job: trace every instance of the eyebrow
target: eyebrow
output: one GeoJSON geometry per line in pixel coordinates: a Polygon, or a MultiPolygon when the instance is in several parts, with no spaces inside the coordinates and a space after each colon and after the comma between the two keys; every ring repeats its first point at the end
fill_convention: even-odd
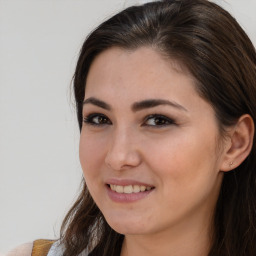
{"type": "Polygon", "coordinates": [[[144,109],[151,108],[161,105],[168,105],[175,108],[180,109],[178,110],[189,111],[186,108],[179,104],[173,101],[166,100],[162,99],[147,99],[149,100],[144,100],[139,102],[135,102],[132,106],[133,113],[134,112],[139,111],[144,109]]]}
{"type": "Polygon", "coordinates": [[[96,98],[92,97],[89,98],[83,101],[83,105],[87,104],[91,104],[107,110],[111,110],[111,106],[103,101],[100,100],[96,98]]]}
{"type": "MultiPolygon", "coordinates": [[[[133,103],[131,108],[133,112],[142,111],[140,110],[151,108],[162,105],[168,105],[172,107],[176,108],[183,111],[188,111],[186,108],[179,104],[173,101],[166,100],[162,99],[149,99],[133,103]]],[[[83,105],[87,104],[91,104],[107,110],[111,110],[112,109],[110,105],[105,102],[94,97],[91,97],[83,101],[83,105]]]]}

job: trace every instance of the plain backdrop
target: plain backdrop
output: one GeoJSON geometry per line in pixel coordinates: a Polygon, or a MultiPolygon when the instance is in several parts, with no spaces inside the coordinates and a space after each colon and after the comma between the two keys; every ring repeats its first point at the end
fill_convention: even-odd
{"type": "MultiPolygon", "coordinates": [[[[88,33],[102,21],[124,7],[139,2],[147,2],[132,0],[128,1],[120,0],[0,0],[0,255],[19,244],[39,238],[58,238],[61,221],[74,200],[78,190],[82,176],[78,156],[79,131],[77,126],[73,100],[71,90],[71,80],[81,44],[88,33]]],[[[222,5],[234,15],[256,45],[256,0],[220,0],[216,2],[222,5]]]]}

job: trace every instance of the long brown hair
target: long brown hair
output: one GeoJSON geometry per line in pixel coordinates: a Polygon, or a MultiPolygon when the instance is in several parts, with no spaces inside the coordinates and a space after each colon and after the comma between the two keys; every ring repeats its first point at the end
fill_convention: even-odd
{"type": "MultiPolygon", "coordinates": [[[[151,47],[167,58],[176,60],[188,69],[197,81],[197,90],[201,97],[211,104],[215,111],[221,133],[225,134],[225,128],[235,123],[240,116],[246,113],[251,115],[256,124],[256,54],[255,49],[249,38],[236,21],[230,14],[217,5],[206,0],[164,0],[131,7],[126,9],[104,22],[89,35],[83,44],[77,64],[73,81],[79,127],[82,128],[82,105],[85,91],[86,79],[90,66],[97,55],[109,48],[115,46],[131,50],[143,46],[151,47]]],[[[233,171],[225,173],[214,216],[214,235],[209,256],[256,256],[256,145],[254,137],[253,147],[249,156],[242,164],[233,171]]],[[[107,256],[120,255],[121,248],[124,236],[116,232],[108,225],[103,216],[91,197],[84,181],[83,188],[76,202],[64,219],[61,232],[61,241],[65,248],[64,256],[76,256],[86,248],[91,251],[90,255],[103,255],[107,256]]]]}

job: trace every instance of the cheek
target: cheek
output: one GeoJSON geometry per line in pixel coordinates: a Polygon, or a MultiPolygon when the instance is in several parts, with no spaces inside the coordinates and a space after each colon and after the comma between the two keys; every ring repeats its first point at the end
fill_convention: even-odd
{"type": "Polygon", "coordinates": [[[99,189],[100,187],[99,185],[101,181],[100,178],[101,177],[100,172],[102,169],[102,163],[104,163],[104,157],[103,148],[104,142],[103,144],[101,140],[97,139],[96,139],[92,136],[85,134],[81,133],[80,139],[79,150],[79,156],[85,182],[92,197],[96,203],[99,203],[101,193],[99,189]]]}
{"type": "Polygon", "coordinates": [[[146,155],[150,156],[147,160],[153,171],[157,172],[156,174],[160,176],[163,183],[166,184],[166,179],[170,183],[172,188],[179,188],[183,186],[187,188],[194,186],[194,184],[200,184],[204,182],[210,182],[207,180],[217,175],[216,156],[216,145],[215,136],[209,136],[208,132],[200,133],[192,130],[191,132],[187,132],[186,135],[182,134],[181,136],[177,133],[163,139],[154,142],[154,145],[150,145],[150,142],[145,144],[146,155]]]}
{"type": "Polygon", "coordinates": [[[169,143],[166,143],[159,141],[160,144],[151,148],[150,158],[148,158],[148,162],[153,173],[157,179],[161,195],[159,198],[159,203],[163,206],[158,209],[164,208],[171,213],[175,209],[176,216],[182,216],[186,213],[196,209],[207,202],[207,204],[214,203],[217,197],[220,185],[219,172],[216,164],[215,143],[214,139],[204,138],[204,143],[198,141],[199,137],[194,136],[194,140],[190,135],[190,140],[184,139],[180,137],[172,138],[169,143]],[[157,148],[159,150],[153,150],[157,148]]]}
{"type": "Polygon", "coordinates": [[[100,137],[95,138],[89,134],[88,135],[83,133],[82,132],[80,137],[79,152],[79,156],[81,165],[85,179],[89,182],[90,178],[97,177],[99,173],[101,168],[100,167],[104,161],[104,154],[105,150],[104,145],[106,145],[103,138],[102,140],[100,137]]]}

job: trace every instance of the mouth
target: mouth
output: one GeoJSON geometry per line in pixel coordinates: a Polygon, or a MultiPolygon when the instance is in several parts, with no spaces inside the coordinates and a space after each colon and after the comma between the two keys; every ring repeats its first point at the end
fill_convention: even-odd
{"type": "Polygon", "coordinates": [[[155,188],[153,187],[141,185],[126,185],[126,186],[111,184],[107,184],[108,187],[113,191],[120,194],[132,194],[139,193],[152,190],[155,188]]]}

